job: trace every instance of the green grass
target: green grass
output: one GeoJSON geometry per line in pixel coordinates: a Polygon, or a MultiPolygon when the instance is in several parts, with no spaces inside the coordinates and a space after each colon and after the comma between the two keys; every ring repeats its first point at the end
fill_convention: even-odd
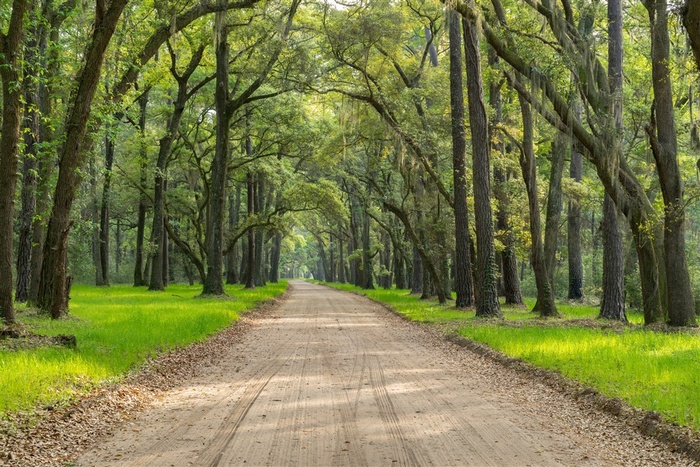
{"type": "Polygon", "coordinates": [[[201,293],[201,286],[170,285],[165,292],[150,292],[142,288],[123,286],[101,288],[75,285],[72,290],[69,317],[55,322],[20,310],[18,320],[34,332],[47,335],[72,334],[77,338],[77,350],[48,347],[30,350],[9,351],[0,349],[0,414],[31,409],[38,404],[46,404],[64,401],[99,384],[119,378],[157,353],[184,346],[203,339],[237,320],[242,313],[259,303],[282,293],[286,288],[286,281],[249,291],[235,285],[226,289],[233,299],[193,298],[201,293]]]}
{"type": "MultiPolygon", "coordinates": [[[[526,300],[526,307],[503,307],[505,321],[521,321],[523,325],[518,327],[501,325],[498,320],[479,320],[474,318],[474,312],[462,312],[431,300],[422,301],[405,290],[364,290],[348,285],[328,284],[335,287],[358,292],[389,305],[411,320],[429,323],[448,323],[454,326],[460,335],[487,345],[512,357],[518,358],[540,367],[556,371],[593,388],[610,397],[618,397],[639,408],[659,412],[668,420],[700,431],[700,336],[695,333],[659,333],[635,326],[617,331],[611,331],[575,326],[536,326],[537,317],[529,311],[534,304],[534,300],[526,300]]],[[[566,303],[557,305],[564,320],[597,318],[598,307],[566,303]]],[[[638,315],[630,315],[630,321],[639,325],[643,318],[638,315]]]]}
{"type": "Polygon", "coordinates": [[[700,336],[681,333],[667,334],[638,329],[619,332],[603,331],[599,329],[527,326],[520,328],[510,328],[491,324],[463,326],[458,330],[461,335],[475,341],[483,343],[510,356],[518,358],[543,368],[557,371],[564,375],[594,388],[607,396],[620,398],[637,407],[659,412],[669,420],[696,430],[700,430],[700,336]]]}

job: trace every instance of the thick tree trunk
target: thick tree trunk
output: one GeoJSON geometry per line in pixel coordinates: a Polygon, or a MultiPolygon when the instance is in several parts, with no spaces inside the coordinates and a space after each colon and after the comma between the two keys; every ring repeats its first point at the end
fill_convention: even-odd
{"type": "Polygon", "coordinates": [[[476,316],[489,317],[501,315],[498,299],[494,243],[493,223],[491,207],[490,168],[490,145],[487,115],[483,97],[481,65],[480,63],[479,32],[475,24],[469,19],[463,19],[469,110],[469,119],[471,128],[475,217],[477,237],[477,254],[476,263],[478,273],[476,287],[479,291],[477,295],[476,316]]]}
{"type": "Polygon", "coordinates": [[[15,298],[16,302],[27,302],[29,298],[29,289],[31,274],[32,230],[33,219],[36,211],[36,195],[37,183],[36,170],[38,155],[36,147],[36,137],[38,133],[38,119],[35,111],[31,110],[35,104],[27,98],[25,105],[25,126],[24,130],[25,156],[23,160],[22,175],[21,208],[18,241],[16,270],[17,274],[15,298]]]}
{"type": "MultiPolygon", "coordinates": [[[[624,255],[622,234],[618,222],[618,211],[611,197],[606,193],[603,208],[603,220],[602,224],[604,257],[603,264],[603,293],[599,317],[614,320],[627,321],[625,313],[624,268],[624,255]]],[[[608,74],[612,98],[612,111],[615,130],[611,136],[611,147],[621,146],[623,123],[622,105],[623,49],[622,22],[622,8],[620,0],[609,0],[608,5],[608,74]]]]}
{"type": "MultiPolygon", "coordinates": [[[[212,162],[209,198],[210,203],[206,237],[207,267],[206,277],[202,295],[225,295],[223,279],[223,248],[225,205],[225,197],[229,152],[229,131],[230,113],[228,109],[229,98],[228,59],[229,50],[227,38],[228,32],[225,23],[226,13],[217,13],[215,22],[216,52],[216,85],[215,96],[216,118],[216,140],[214,158],[212,162]]],[[[251,271],[251,276],[254,276],[255,262],[248,264],[251,271]]],[[[249,248],[255,248],[254,235],[249,248]]]]}
{"type": "Polygon", "coordinates": [[[683,23],[687,31],[691,48],[695,58],[696,66],[700,71],[700,3],[696,0],[686,0],[682,8],[681,13],[683,23]]]}
{"type": "Polygon", "coordinates": [[[683,197],[683,185],[677,158],[678,154],[670,68],[671,64],[668,25],[667,1],[662,0],[645,0],[644,3],[649,13],[651,28],[651,50],[654,99],[650,124],[647,128],[655,160],[664,201],[664,255],[667,284],[672,286],[674,290],[668,290],[668,312],[669,324],[676,326],[696,326],[696,320],[693,297],[686,260],[685,243],[685,209],[683,197]]]}
{"type": "Polygon", "coordinates": [[[533,145],[533,120],[530,105],[523,97],[519,95],[523,124],[523,147],[520,158],[520,163],[527,192],[530,222],[530,230],[532,242],[532,249],[531,256],[537,291],[537,303],[539,307],[539,312],[542,317],[558,316],[555,304],[554,298],[546,268],[546,261],[544,253],[544,246],[542,240],[540,214],[537,184],[537,173],[533,145]]]}
{"type": "MultiPolygon", "coordinates": [[[[558,232],[561,219],[562,194],[561,185],[565,157],[564,152],[564,147],[561,141],[562,136],[558,134],[552,144],[551,155],[551,163],[546,213],[544,241],[544,251],[545,269],[552,296],[556,296],[555,286],[556,256],[558,240],[558,232]]],[[[540,312],[540,304],[536,302],[533,311],[540,312]]]]}
{"type": "MultiPolygon", "coordinates": [[[[49,44],[56,44],[59,40],[60,26],[74,7],[76,2],[66,2],[49,14],[48,31],[41,31],[39,42],[39,57],[44,79],[39,86],[39,114],[45,117],[40,119],[39,130],[39,142],[51,142],[55,140],[53,125],[48,117],[53,115],[53,107],[54,99],[53,84],[59,73],[60,65],[58,47],[49,48],[49,44]]],[[[37,189],[36,212],[32,227],[32,246],[30,272],[31,276],[29,287],[29,302],[34,305],[38,304],[38,300],[43,260],[43,254],[49,213],[51,206],[52,175],[55,163],[55,157],[52,151],[42,152],[41,156],[38,161],[38,173],[39,177],[37,189]]],[[[49,7],[49,2],[45,1],[42,6],[49,7]]]]}
{"type": "MultiPolygon", "coordinates": [[[[501,274],[505,303],[511,305],[523,305],[517,268],[517,261],[515,251],[515,241],[509,216],[510,198],[506,187],[509,176],[505,169],[494,167],[494,194],[498,202],[496,216],[498,230],[500,234],[500,240],[504,247],[500,255],[501,274]]],[[[505,159],[505,144],[494,137],[496,127],[502,123],[502,108],[501,83],[492,78],[490,85],[489,102],[494,112],[492,123],[491,139],[493,150],[498,152],[505,159]]],[[[498,66],[498,57],[493,50],[489,47],[489,66],[498,66]]]]}
{"type": "Polygon", "coordinates": [[[5,324],[14,323],[15,317],[13,299],[13,246],[14,200],[19,153],[21,114],[21,67],[20,62],[23,37],[23,20],[26,7],[26,0],[14,0],[7,34],[0,33],[0,77],[2,81],[2,131],[0,135],[0,166],[4,172],[0,180],[0,310],[5,324]]]}
{"type": "Polygon", "coordinates": [[[25,51],[24,104],[23,130],[24,138],[24,156],[22,162],[21,212],[19,218],[19,225],[16,268],[17,275],[15,297],[16,302],[27,302],[29,298],[29,291],[31,276],[32,226],[36,210],[37,178],[37,163],[41,156],[38,149],[40,124],[39,101],[39,73],[40,69],[39,54],[43,52],[39,47],[39,42],[45,28],[38,26],[37,7],[30,5],[30,10],[27,14],[35,25],[31,28],[25,51]]]}
{"type": "Polygon", "coordinates": [[[555,283],[555,276],[557,263],[556,258],[556,254],[558,245],[559,229],[561,222],[562,200],[562,190],[561,186],[565,157],[565,146],[562,140],[562,135],[557,135],[552,146],[552,152],[551,167],[549,183],[547,208],[545,224],[545,231],[544,246],[548,277],[551,285],[552,294],[556,296],[555,283]]]}
{"type": "MultiPolygon", "coordinates": [[[[642,185],[624,159],[619,148],[610,148],[607,140],[595,134],[574,118],[569,103],[557,89],[554,83],[515,53],[512,44],[500,38],[486,21],[481,21],[481,26],[488,41],[501,57],[522,75],[538,80],[538,87],[551,104],[552,113],[542,108],[541,113],[549,122],[574,135],[586,149],[587,158],[592,162],[605,189],[628,219],[636,241],[640,262],[640,269],[644,269],[641,278],[644,301],[645,321],[648,324],[662,320],[667,306],[665,269],[658,264],[663,264],[663,252],[659,247],[660,239],[664,237],[662,232],[651,234],[641,227],[650,224],[655,215],[654,209],[646,194],[642,185]]],[[[531,94],[520,83],[514,83],[519,93],[531,103],[539,105],[539,99],[531,94]]],[[[477,17],[465,3],[459,2],[456,8],[465,17],[477,17]]],[[[574,52],[575,60],[582,59],[581,64],[585,64],[595,54],[585,55],[574,52]]],[[[553,32],[561,38],[565,32],[576,29],[562,28],[553,32]]],[[[600,100],[594,94],[589,101],[593,104],[600,104],[600,100]]],[[[503,9],[498,0],[492,0],[492,3],[503,9]]],[[[600,108],[598,114],[609,110],[600,108]]],[[[583,88],[586,92],[591,89],[583,88]]]]}
{"type": "Polygon", "coordinates": [[[66,310],[67,302],[66,285],[67,240],[71,225],[70,212],[80,180],[79,170],[84,160],[83,144],[85,140],[87,122],[91,112],[91,106],[99,80],[106,50],[124,8],[129,0],[112,0],[104,14],[97,16],[92,39],[84,56],[85,60],[77,80],[77,88],[71,98],[65,126],[66,133],[60,154],[60,165],[52,212],[47,231],[38,300],[39,308],[50,312],[53,318],[59,318],[66,310]]]}
{"type": "Polygon", "coordinates": [[[625,313],[624,268],[624,259],[622,237],[617,220],[617,209],[613,201],[609,196],[605,195],[603,214],[603,236],[604,240],[603,249],[603,290],[599,317],[612,320],[627,321],[625,313]]]}
{"type": "Polygon", "coordinates": [[[460,308],[473,306],[473,286],[471,272],[471,257],[469,247],[469,234],[467,196],[466,159],[466,132],[464,122],[464,103],[462,74],[463,68],[461,48],[462,44],[460,16],[452,10],[448,10],[450,51],[450,86],[451,108],[452,148],[454,195],[455,236],[455,277],[456,307],[460,308]]]}

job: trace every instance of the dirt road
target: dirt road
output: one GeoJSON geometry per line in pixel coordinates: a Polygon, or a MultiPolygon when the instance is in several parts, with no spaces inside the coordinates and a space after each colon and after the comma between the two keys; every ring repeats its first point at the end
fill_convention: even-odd
{"type": "Polygon", "coordinates": [[[219,364],[168,394],[138,418],[120,427],[111,437],[100,441],[77,461],[79,466],[106,465],[158,466],[297,465],[324,466],[401,465],[618,465],[683,464],[683,460],[642,439],[630,439],[634,434],[620,432],[603,416],[580,413],[554,394],[546,395],[547,389],[505,373],[471,353],[444,342],[361,297],[302,282],[292,282],[293,291],[280,306],[260,318],[240,342],[231,343],[230,352],[219,364]]]}

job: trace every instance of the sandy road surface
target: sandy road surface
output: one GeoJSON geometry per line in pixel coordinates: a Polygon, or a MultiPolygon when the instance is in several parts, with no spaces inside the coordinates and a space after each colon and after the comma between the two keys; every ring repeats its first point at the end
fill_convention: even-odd
{"type": "MultiPolygon", "coordinates": [[[[261,317],[240,342],[234,342],[222,362],[168,394],[137,419],[120,427],[111,437],[101,440],[77,461],[78,466],[107,465],[156,466],[297,465],[332,466],[339,465],[581,465],[646,464],[651,458],[620,458],[604,452],[599,440],[609,435],[591,436],[584,430],[568,423],[565,417],[546,414],[547,407],[531,408],[527,397],[514,400],[492,376],[477,375],[478,368],[454,360],[478,358],[464,350],[444,351],[450,346],[361,297],[302,282],[292,282],[293,291],[282,305],[261,317]]],[[[517,394],[538,389],[524,387],[507,389],[517,394]]],[[[671,457],[661,463],[679,463],[671,457]]],[[[654,448],[634,448],[650,451],[654,448]]]]}

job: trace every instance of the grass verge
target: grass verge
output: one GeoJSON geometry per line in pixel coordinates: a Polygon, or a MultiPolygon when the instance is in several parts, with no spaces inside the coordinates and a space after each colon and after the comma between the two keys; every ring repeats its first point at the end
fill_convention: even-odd
{"type": "MultiPolygon", "coordinates": [[[[655,332],[636,325],[606,329],[578,325],[557,326],[551,324],[576,319],[595,319],[598,309],[591,306],[564,304],[558,307],[564,317],[560,320],[548,321],[545,327],[526,307],[516,308],[504,307],[505,321],[475,319],[473,311],[463,311],[429,300],[423,301],[403,290],[364,290],[344,284],[327,284],[340,289],[358,292],[390,306],[410,320],[435,324],[449,324],[463,337],[485,344],[507,355],[546,369],[553,370],[593,388],[607,396],[619,398],[640,409],[658,412],[667,420],[692,429],[697,433],[700,429],[700,336],[694,332],[655,332]],[[511,321],[520,321],[516,327],[512,325],[511,321]]],[[[633,315],[631,321],[640,322],[639,317],[633,315]]]]}
{"type": "Polygon", "coordinates": [[[0,415],[12,412],[30,410],[37,405],[53,405],[67,401],[97,385],[118,379],[156,354],[200,341],[238,320],[241,314],[260,303],[283,293],[288,285],[283,282],[247,291],[240,286],[229,286],[226,291],[233,298],[194,298],[201,293],[201,286],[171,285],[165,292],[150,292],[145,289],[126,286],[103,288],[75,285],[72,290],[70,313],[66,319],[52,321],[20,308],[18,318],[21,325],[36,333],[48,335],[71,334],[77,337],[77,349],[57,347],[11,350],[0,348],[0,415]]]}

